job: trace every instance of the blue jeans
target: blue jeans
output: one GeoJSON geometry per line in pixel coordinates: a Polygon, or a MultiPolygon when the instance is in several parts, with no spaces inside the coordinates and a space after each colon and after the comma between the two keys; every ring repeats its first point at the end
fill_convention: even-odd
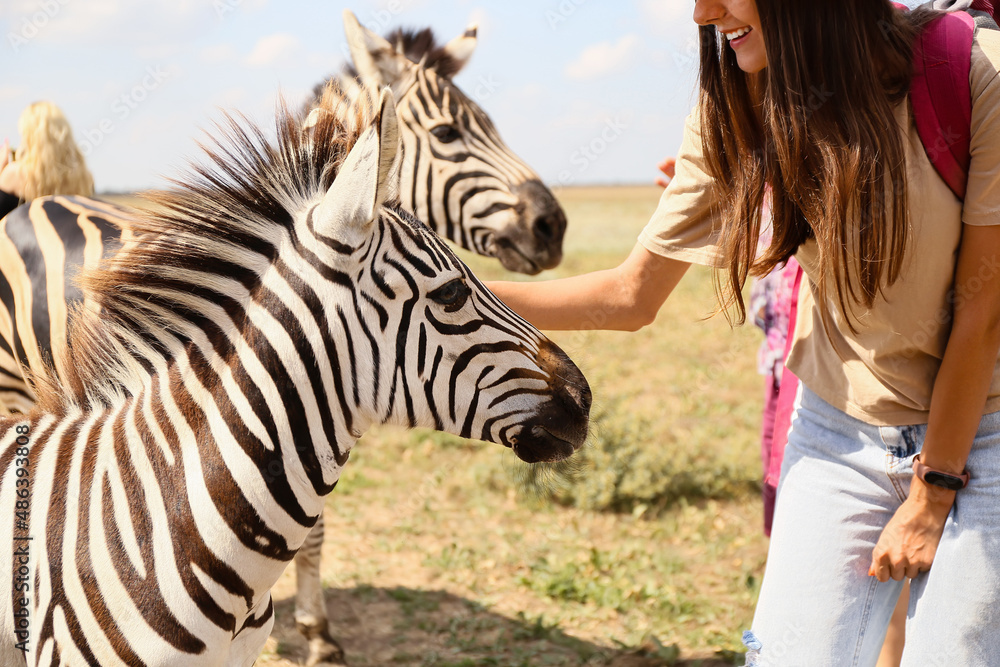
{"type": "MultiPolygon", "coordinates": [[[[884,527],[908,494],[913,460],[922,445],[927,426],[873,427],[844,414],[804,387],[800,391],[782,469],[767,566],[751,632],[745,633],[748,667],[818,667],[875,666],[902,583],[891,580],[883,584],[868,575],[872,551],[884,527]]],[[[913,579],[902,667],[967,667],[1000,665],[1000,412],[983,416],[967,466],[972,478],[967,488],[958,492],[931,570],[913,579]]]]}

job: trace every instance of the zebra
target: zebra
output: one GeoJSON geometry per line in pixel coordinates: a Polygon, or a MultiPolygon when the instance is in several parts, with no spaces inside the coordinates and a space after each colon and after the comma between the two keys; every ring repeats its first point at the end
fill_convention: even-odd
{"type": "Polygon", "coordinates": [[[487,114],[452,82],[452,78],[465,67],[477,45],[477,28],[471,25],[464,33],[439,47],[432,30],[396,30],[384,38],[361,25],[350,9],[343,12],[347,44],[353,66],[315,87],[307,112],[329,82],[334,81],[351,96],[363,86],[379,89],[388,86],[395,92],[404,148],[399,195],[403,206],[443,236],[478,254],[496,257],[506,269],[531,275],[560,264],[567,217],[555,198],[533,170],[507,147],[487,114]]]}
{"type": "Polygon", "coordinates": [[[92,300],[86,301],[76,279],[82,267],[94,267],[104,256],[113,256],[131,236],[130,228],[137,212],[112,203],[80,196],[51,196],[37,199],[14,210],[0,221],[0,332],[0,408],[8,412],[28,413],[35,405],[34,393],[24,378],[19,360],[36,376],[47,374],[52,363],[57,377],[64,377],[63,355],[52,354],[67,347],[68,313],[74,304],[81,303],[88,309],[94,308],[92,300]]]}
{"type": "Polygon", "coordinates": [[[375,423],[428,427],[504,444],[527,462],[559,460],[572,454],[586,439],[591,398],[585,377],[561,350],[487,291],[440,238],[402,208],[394,191],[400,136],[391,92],[385,89],[376,101],[345,103],[330,95],[315,126],[307,132],[284,104],[279,107],[275,145],[260,128],[232,119],[205,162],[174,191],[157,195],[161,210],[140,215],[133,223],[141,242],[129,243],[103,267],[83,274],[84,292],[100,307],[74,318],[72,361],[63,380],[42,378],[38,411],[0,420],[0,505],[10,519],[0,523],[0,570],[9,579],[0,589],[0,665],[252,665],[270,633],[274,612],[269,590],[311,530],[358,437],[375,423]]]}

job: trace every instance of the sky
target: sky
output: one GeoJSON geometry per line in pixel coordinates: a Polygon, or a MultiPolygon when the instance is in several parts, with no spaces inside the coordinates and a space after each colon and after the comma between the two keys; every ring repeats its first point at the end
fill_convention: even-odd
{"type": "Polygon", "coordinates": [[[508,144],[550,184],[649,183],[656,177],[655,163],[678,149],[684,117],[693,104],[696,79],[697,34],[688,0],[364,0],[315,2],[288,0],[4,0],[0,5],[0,135],[18,145],[17,118],[29,103],[44,99],[55,102],[68,116],[101,193],[166,186],[165,178],[180,172],[225,110],[236,110],[270,127],[279,93],[296,109],[314,85],[340,69],[347,57],[341,11],[351,9],[365,26],[384,34],[397,27],[432,28],[442,43],[461,34],[470,23],[479,25],[477,51],[453,81],[485,109],[508,144]]]}
{"type": "Polygon", "coordinates": [[[551,185],[651,183],[657,174],[655,164],[679,148],[684,118],[696,100],[697,32],[692,19],[692,0],[378,0],[329,1],[269,0],[3,0],[0,4],[0,135],[17,145],[17,119],[25,106],[40,99],[52,100],[66,112],[101,193],[166,186],[165,177],[178,174],[225,110],[236,110],[270,127],[279,93],[296,109],[314,85],[340,69],[347,57],[341,12],[350,8],[367,27],[384,34],[397,27],[432,28],[443,43],[462,33],[471,22],[479,25],[479,43],[467,67],[453,80],[489,113],[506,142],[551,185]]]}

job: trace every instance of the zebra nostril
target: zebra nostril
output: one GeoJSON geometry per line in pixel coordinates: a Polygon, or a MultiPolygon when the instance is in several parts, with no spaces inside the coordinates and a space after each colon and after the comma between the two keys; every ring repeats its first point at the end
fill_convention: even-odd
{"type": "Polygon", "coordinates": [[[540,216],[534,220],[533,228],[535,235],[541,239],[547,241],[554,239],[555,232],[554,227],[549,220],[547,216],[540,216]]]}

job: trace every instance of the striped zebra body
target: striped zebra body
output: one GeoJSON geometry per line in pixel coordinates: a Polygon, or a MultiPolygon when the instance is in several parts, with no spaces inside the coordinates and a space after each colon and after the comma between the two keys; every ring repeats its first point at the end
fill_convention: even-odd
{"type": "Polygon", "coordinates": [[[570,455],[586,435],[590,391],[576,367],[551,343],[492,296],[441,241],[390,198],[392,171],[398,156],[398,132],[390,93],[384,92],[375,113],[326,100],[327,115],[308,133],[287,113],[278,118],[278,147],[268,146],[260,130],[235,128],[210,156],[216,166],[160,200],[165,210],[132,221],[143,242],[128,244],[106,267],[85,275],[84,288],[101,308],[74,319],[73,355],[63,383],[44,388],[40,409],[27,417],[0,419],[0,507],[11,520],[0,523],[0,540],[7,540],[0,567],[10,578],[0,594],[0,665],[251,665],[274,623],[269,589],[306,539],[358,436],[375,423],[424,426],[505,444],[527,461],[554,460],[570,455]]]}

